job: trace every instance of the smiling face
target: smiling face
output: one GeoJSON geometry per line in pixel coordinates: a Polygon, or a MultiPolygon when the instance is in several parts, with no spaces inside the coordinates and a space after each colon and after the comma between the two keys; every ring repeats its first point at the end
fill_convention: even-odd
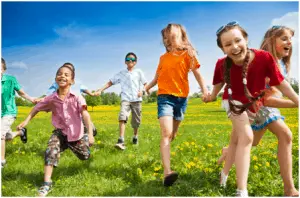
{"type": "Polygon", "coordinates": [[[57,72],[55,80],[59,87],[66,87],[71,86],[74,82],[74,78],[72,77],[74,77],[73,73],[71,69],[67,67],[61,67],[57,72]]]}
{"type": "Polygon", "coordinates": [[[125,59],[125,64],[126,64],[128,69],[132,69],[136,64],[137,60],[135,56],[130,54],[131,55],[128,55],[125,59]]]}
{"type": "Polygon", "coordinates": [[[281,35],[275,39],[275,42],[276,54],[279,60],[280,59],[289,56],[290,50],[291,52],[292,44],[292,39],[291,41],[293,34],[292,36],[292,32],[286,29],[284,29],[282,35],[281,35]]]}
{"type": "Polygon", "coordinates": [[[246,38],[245,39],[241,31],[237,28],[233,28],[225,32],[220,35],[220,39],[222,47],[223,52],[230,58],[231,58],[233,62],[237,65],[242,65],[246,56],[247,50],[247,44],[248,42],[246,38]]]}

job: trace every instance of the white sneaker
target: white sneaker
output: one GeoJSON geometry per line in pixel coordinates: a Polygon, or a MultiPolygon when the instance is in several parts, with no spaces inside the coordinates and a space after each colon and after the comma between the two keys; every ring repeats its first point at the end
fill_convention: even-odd
{"type": "Polygon", "coordinates": [[[125,148],[126,148],[124,143],[118,143],[114,146],[117,148],[122,149],[120,150],[125,150],[125,148]]]}
{"type": "Polygon", "coordinates": [[[239,197],[248,197],[248,191],[246,190],[241,190],[237,189],[236,196],[239,197]]]}
{"type": "Polygon", "coordinates": [[[226,187],[226,183],[227,181],[228,175],[225,175],[224,171],[223,173],[223,169],[220,174],[220,186],[225,188],[226,187]]]}

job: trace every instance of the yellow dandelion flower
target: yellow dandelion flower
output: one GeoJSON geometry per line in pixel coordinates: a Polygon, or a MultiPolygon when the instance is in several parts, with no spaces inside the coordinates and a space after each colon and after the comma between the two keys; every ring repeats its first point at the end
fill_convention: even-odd
{"type": "Polygon", "coordinates": [[[137,173],[138,175],[142,175],[142,171],[141,168],[137,168],[137,173]]]}
{"type": "Polygon", "coordinates": [[[191,145],[195,145],[195,142],[191,142],[191,145]]]}
{"type": "Polygon", "coordinates": [[[20,152],[18,150],[14,152],[17,154],[20,152]]]}
{"type": "Polygon", "coordinates": [[[184,148],[180,148],[181,152],[183,149],[184,148]]]}
{"type": "Polygon", "coordinates": [[[25,153],[25,151],[20,152],[24,155],[25,153]]]}
{"type": "Polygon", "coordinates": [[[184,142],[184,144],[188,147],[189,146],[189,142],[184,142]]]}
{"type": "Polygon", "coordinates": [[[154,171],[158,171],[162,168],[160,167],[156,167],[155,166],[154,171]]]}
{"type": "Polygon", "coordinates": [[[211,144],[206,145],[211,148],[212,147],[214,146],[211,144]]]}
{"type": "Polygon", "coordinates": [[[171,155],[174,156],[175,156],[175,152],[171,152],[171,155]]]}
{"type": "Polygon", "coordinates": [[[12,143],[13,145],[17,144],[16,141],[13,141],[12,143]]]}
{"type": "Polygon", "coordinates": [[[253,161],[257,161],[258,160],[257,156],[253,156],[252,159],[253,161]]]}
{"type": "Polygon", "coordinates": [[[254,165],[254,170],[258,170],[258,166],[254,165]]]}
{"type": "Polygon", "coordinates": [[[153,173],[153,176],[157,176],[159,174],[157,173],[153,173]]]}
{"type": "Polygon", "coordinates": [[[98,139],[97,144],[101,144],[101,141],[99,140],[98,139]]]}
{"type": "Polygon", "coordinates": [[[270,167],[270,163],[268,162],[266,162],[266,166],[269,167],[270,167]]]}

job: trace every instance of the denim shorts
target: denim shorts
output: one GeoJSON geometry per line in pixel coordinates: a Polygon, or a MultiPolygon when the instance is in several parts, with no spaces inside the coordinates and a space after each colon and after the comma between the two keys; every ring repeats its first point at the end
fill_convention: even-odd
{"type": "Polygon", "coordinates": [[[187,98],[181,97],[177,97],[172,95],[162,94],[163,95],[158,95],[157,99],[158,111],[158,118],[162,117],[163,116],[172,116],[175,120],[182,121],[184,118],[184,113],[186,112],[187,104],[187,98]]]}

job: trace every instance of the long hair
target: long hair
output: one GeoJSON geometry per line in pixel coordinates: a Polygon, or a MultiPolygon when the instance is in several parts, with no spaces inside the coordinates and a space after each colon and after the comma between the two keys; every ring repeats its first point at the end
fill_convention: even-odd
{"type": "Polygon", "coordinates": [[[191,62],[190,69],[194,68],[196,63],[195,64],[194,57],[197,61],[198,59],[198,55],[196,50],[191,43],[188,38],[187,33],[185,29],[182,25],[178,24],[169,24],[161,31],[163,43],[165,47],[167,52],[171,52],[179,50],[183,50],[187,51],[192,60],[191,62]]]}
{"type": "MultiPolygon", "coordinates": [[[[281,36],[282,36],[285,30],[290,31],[293,37],[294,35],[294,30],[293,30],[290,28],[283,26],[279,26],[275,28],[273,27],[267,30],[267,31],[264,36],[263,40],[261,44],[260,49],[270,52],[277,61],[278,59],[278,58],[276,50],[276,39],[281,36]]],[[[290,71],[290,63],[292,52],[292,45],[291,47],[288,56],[282,58],[282,60],[286,68],[288,74],[290,71]]],[[[277,65],[281,72],[281,68],[280,65],[277,64],[277,65]]]]}
{"type": "MultiPolygon", "coordinates": [[[[239,115],[240,114],[251,107],[253,107],[255,111],[256,109],[257,111],[257,101],[266,93],[262,92],[258,95],[259,96],[253,97],[252,95],[249,90],[248,90],[246,81],[241,83],[243,83],[244,87],[244,92],[246,96],[249,100],[250,102],[245,104],[239,105],[238,105],[233,102],[232,95],[233,94],[229,93],[231,90],[231,77],[230,73],[233,62],[231,58],[227,56],[224,61],[224,78],[226,85],[227,90],[228,88],[228,94],[229,98],[228,98],[230,110],[234,113],[239,115]]],[[[241,27],[238,25],[234,25],[236,26],[226,26],[217,36],[217,44],[222,50],[223,48],[221,40],[221,35],[226,32],[230,30],[235,28],[241,31],[242,35],[243,35],[244,39],[248,39],[248,35],[246,31],[241,27]]],[[[242,70],[242,74],[243,80],[245,79],[246,80],[247,78],[248,67],[250,59],[250,51],[248,48],[246,56],[243,63],[242,70]]]]}

